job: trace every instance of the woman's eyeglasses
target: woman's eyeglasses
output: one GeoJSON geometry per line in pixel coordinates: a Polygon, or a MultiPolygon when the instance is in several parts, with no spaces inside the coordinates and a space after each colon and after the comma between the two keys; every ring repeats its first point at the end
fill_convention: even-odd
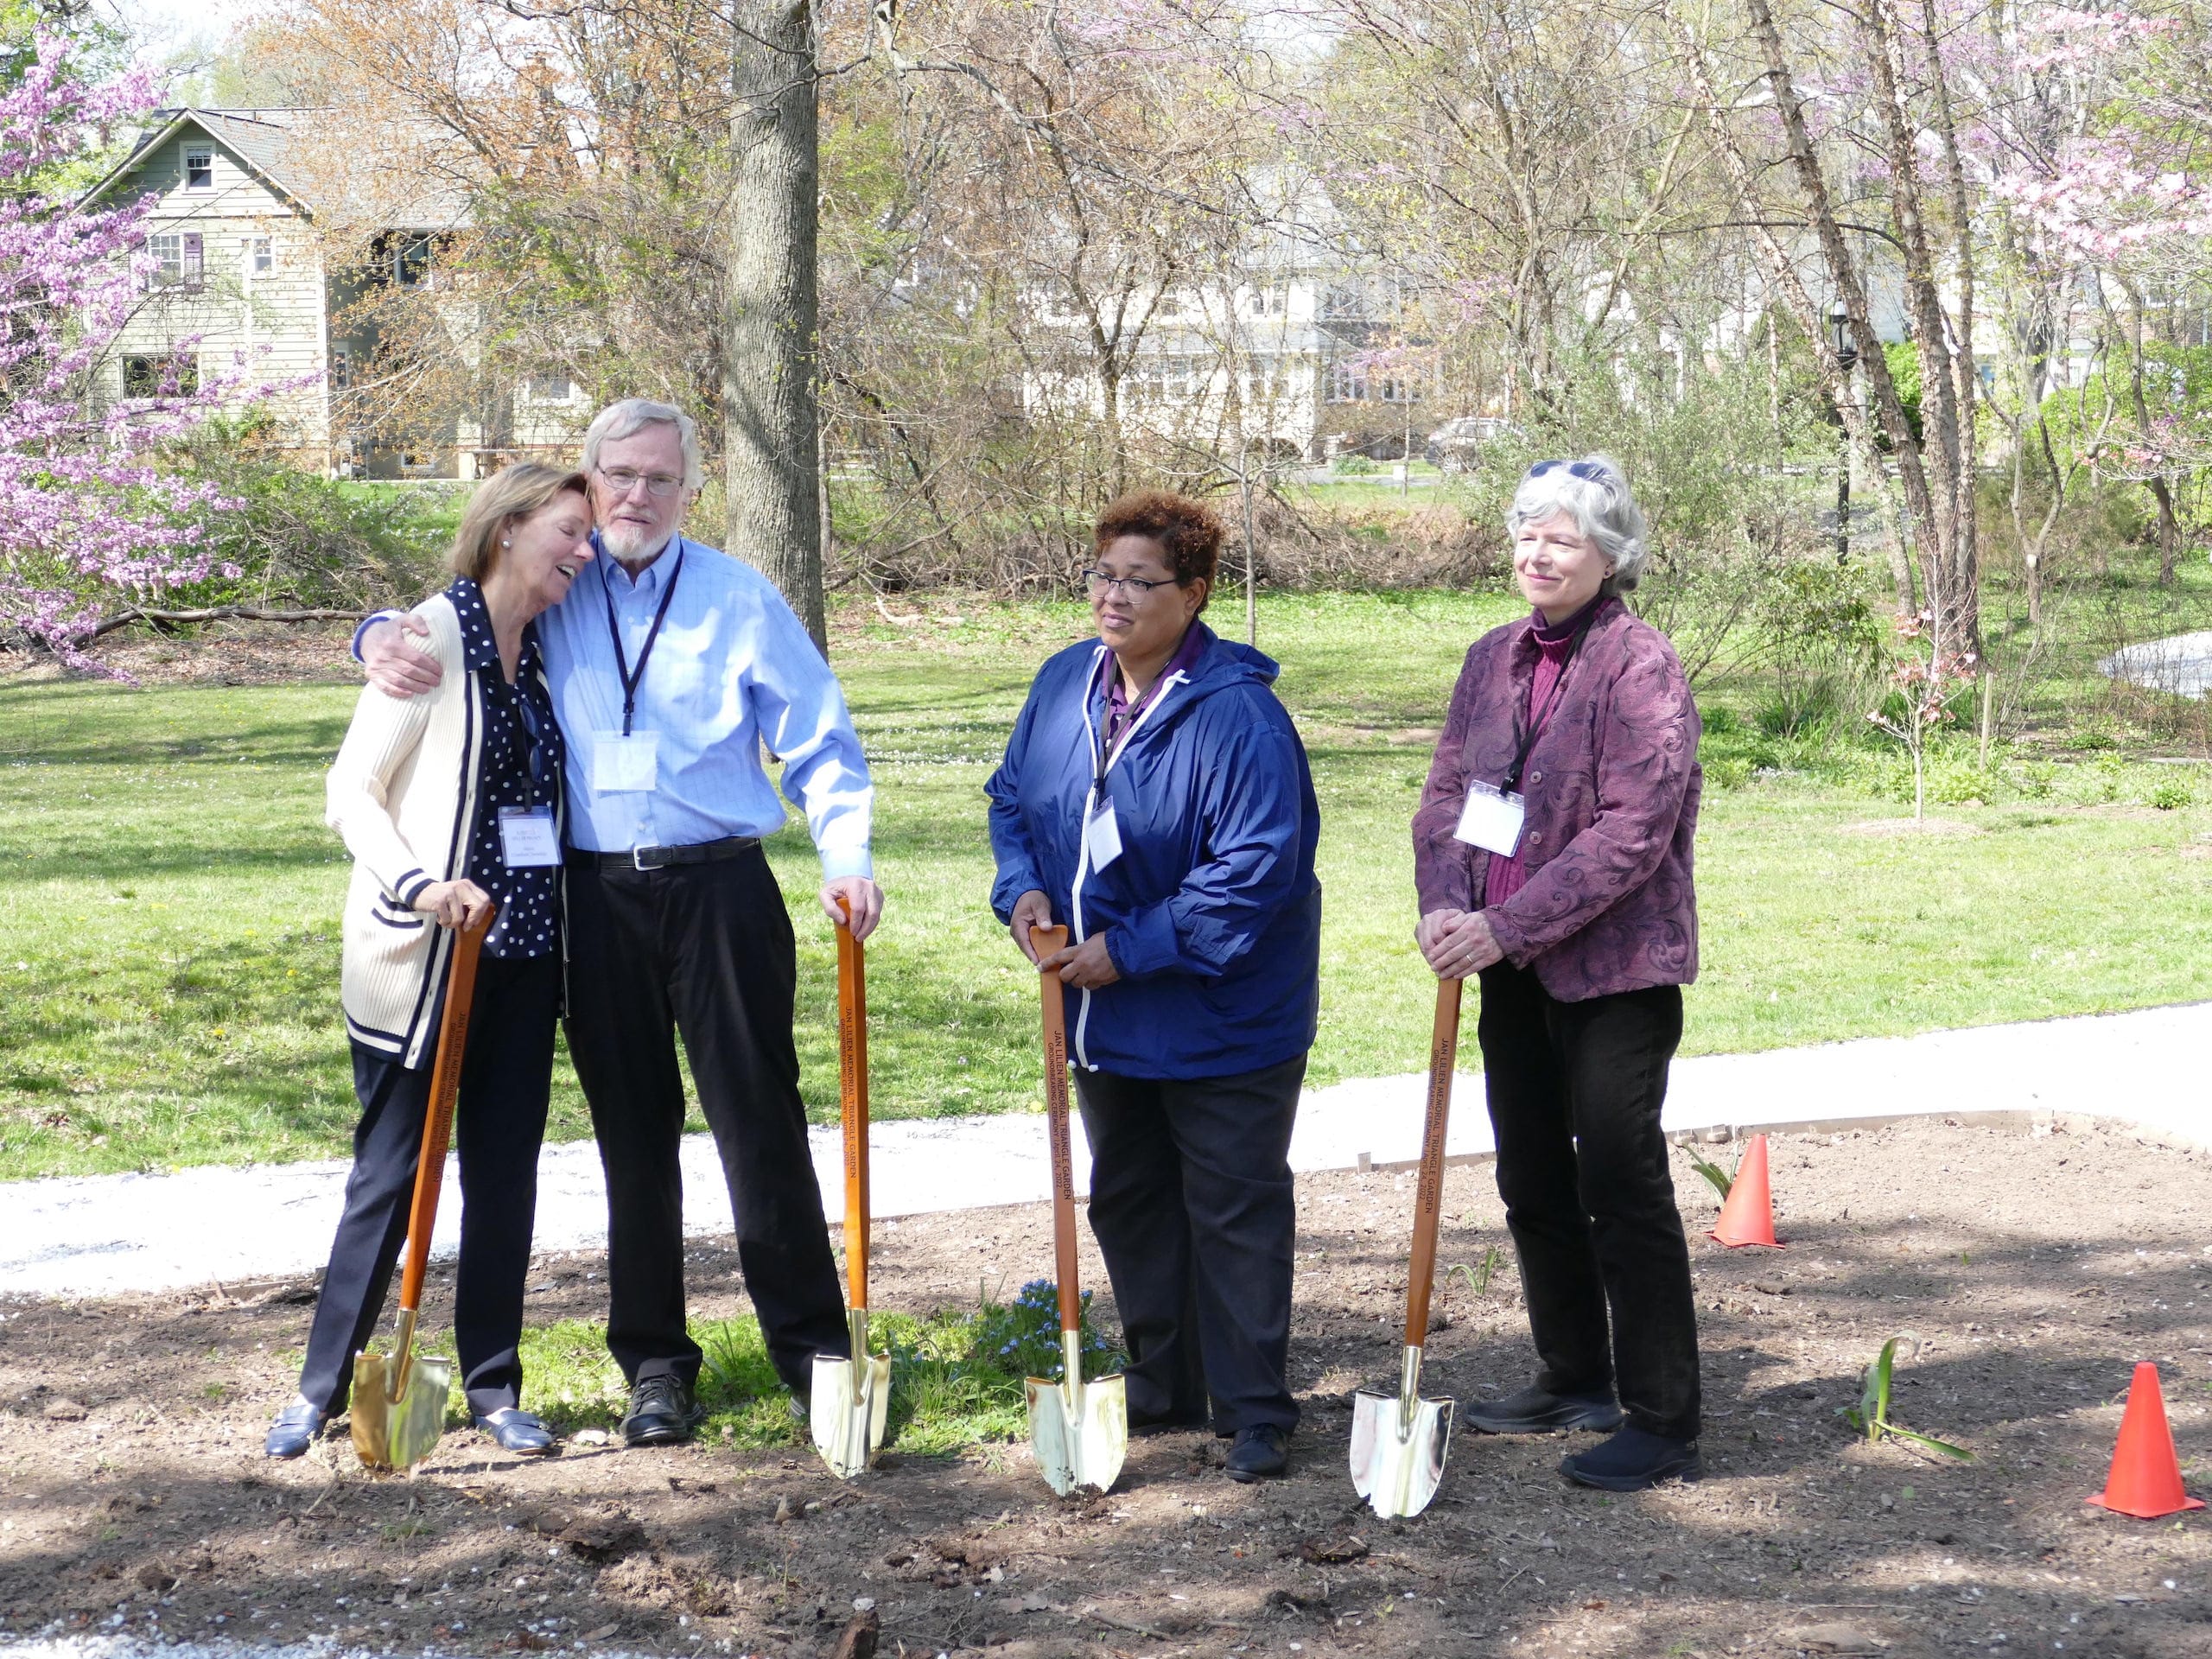
{"type": "Polygon", "coordinates": [[[1605,469],[1598,464],[1582,461],[1547,460],[1537,463],[1530,467],[1526,476],[1531,479],[1541,476],[1555,468],[1565,467],[1571,476],[1588,481],[1605,481],[1606,475],[1605,469]]]}
{"type": "Polygon", "coordinates": [[[1132,599],[1141,600],[1155,588],[1173,584],[1173,579],[1142,579],[1132,577],[1113,577],[1094,568],[1082,572],[1085,592],[1093,598],[1117,591],[1132,599]]]}
{"type": "Polygon", "coordinates": [[[681,488],[683,481],[681,477],[664,474],[641,474],[630,468],[598,468],[601,475],[618,496],[627,496],[641,481],[645,484],[648,495],[657,499],[667,499],[681,488]]]}

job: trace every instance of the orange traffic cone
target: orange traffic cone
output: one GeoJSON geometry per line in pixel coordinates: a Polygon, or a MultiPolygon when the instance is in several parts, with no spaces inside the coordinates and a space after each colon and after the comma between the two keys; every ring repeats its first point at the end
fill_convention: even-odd
{"type": "Polygon", "coordinates": [[[1763,1134],[1751,1136],[1710,1236],[1729,1248],[1753,1246],[1783,1249],[1774,1235],[1766,1138],[1763,1134]]]}
{"type": "Polygon", "coordinates": [[[2185,1495],[2176,1447],[2165,1412],[2158,1368],[2152,1362],[2139,1362],[2135,1370],[2105,1491],[2088,1500],[2119,1513],[2148,1520],[2206,1507],[2205,1503],[2185,1495]]]}

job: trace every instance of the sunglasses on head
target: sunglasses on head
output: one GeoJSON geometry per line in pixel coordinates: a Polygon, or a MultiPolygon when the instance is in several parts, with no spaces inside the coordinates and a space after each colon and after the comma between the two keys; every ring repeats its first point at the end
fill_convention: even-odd
{"type": "Polygon", "coordinates": [[[1537,463],[1529,469],[1526,476],[1531,479],[1541,476],[1555,468],[1565,467],[1571,476],[1589,481],[1604,481],[1606,476],[1605,469],[1598,464],[1582,461],[1547,460],[1537,463]]]}

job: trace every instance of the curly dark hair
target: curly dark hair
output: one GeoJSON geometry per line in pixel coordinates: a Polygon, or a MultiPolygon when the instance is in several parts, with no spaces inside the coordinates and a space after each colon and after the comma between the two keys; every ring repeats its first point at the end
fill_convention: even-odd
{"type": "Polygon", "coordinates": [[[1103,508],[1094,533],[1094,557],[1120,538],[1133,536],[1151,539],[1160,544],[1176,583],[1182,588],[1203,579],[1212,588],[1224,537],[1222,523],[1211,509],[1198,500],[1170,491],[1138,489],[1122,495],[1103,508]]]}

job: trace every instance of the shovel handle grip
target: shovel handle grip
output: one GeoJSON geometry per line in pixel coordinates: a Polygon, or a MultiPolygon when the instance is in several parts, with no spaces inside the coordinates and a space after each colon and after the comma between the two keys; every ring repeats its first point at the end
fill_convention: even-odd
{"type": "Polygon", "coordinates": [[[1433,1022],[1427,1099],[1418,1185],[1408,1283],[1405,1343],[1409,1349],[1425,1344],[1439,1238],[1445,1156],[1462,1001],[1463,982],[1456,978],[1439,980],[1433,1022]]]}
{"type": "MultiPolygon", "coordinates": [[[[498,911],[493,902],[473,925],[459,930],[454,938],[410,1213],[399,1305],[402,1313],[411,1313],[420,1306],[463,1061],[481,946],[498,911]]],[[[395,1364],[404,1366],[405,1356],[397,1355],[395,1364]]]]}
{"type": "Polygon", "coordinates": [[[847,920],[837,928],[838,1014],[842,1131],[844,1174],[844,1235],[850,1307],[865,1308],[868,1305],[870,1198],[868,1040],[864,944],[851,932],[849,902],[840,893],[836,900],[847,920]]]}
{"type": "MultiPolygon", "coordinates": [[[[1069,1117],[1069,1078],[1063,984],[1057,969],[1039,971],[1049,1143],[1051,1152],[1056,1274],[1060,1330],[1065,1333],[1079,1330],[1081,1305],[1077,1275],[1077,1251],[1073,1203],[1069,1117]]],[[[1031,945],[1040,960],[1065,947],[1069,931],[1064,926],[1032,928],[1031,945]]]]}

